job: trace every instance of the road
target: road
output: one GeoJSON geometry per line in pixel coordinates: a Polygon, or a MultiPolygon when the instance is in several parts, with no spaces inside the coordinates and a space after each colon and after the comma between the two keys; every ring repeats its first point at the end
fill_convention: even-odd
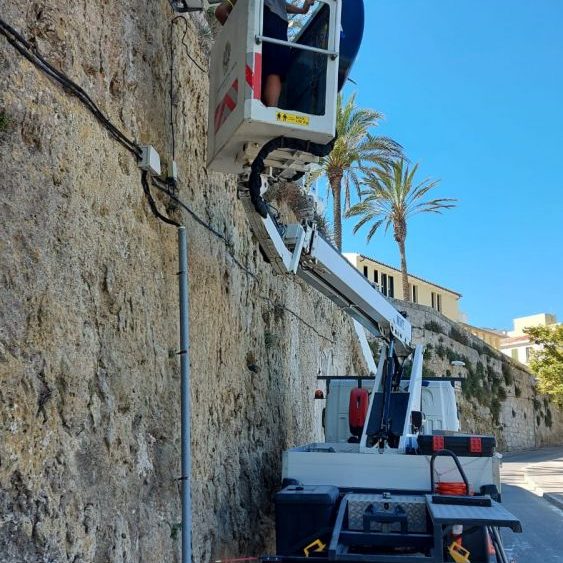
{"type": "Polygon", "coordinates": [[[502,470],[502,495],[503,505],[521,520],[524,530],[522,534],[515,534],[508,530],[502,532],[508,558],[518,563],[563,563],[563,511],[541,496],[542,492],[552,495],[552,499],[563,501],[563,448],[549,448],[505,457],[502,470]]]}

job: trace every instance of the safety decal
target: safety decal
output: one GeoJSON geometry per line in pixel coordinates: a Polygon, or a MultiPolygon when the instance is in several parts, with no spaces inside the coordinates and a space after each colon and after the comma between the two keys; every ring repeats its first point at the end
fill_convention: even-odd
{"type": "Polygon", "coordinates": [[[286,112],[278,112],[275,119],[279,122],[307,127],[309,126],[310,122],[310,118],[306,116],[294,114],[286,112]]]}
{"type": "Polygon", "coordinates": [[[215,111],[214,118],[215,134],[220,129],[237,105],[238,101],[238,96],[239,84],[237,78],[233,83],[221,102],[217,107],[215,111]]]}

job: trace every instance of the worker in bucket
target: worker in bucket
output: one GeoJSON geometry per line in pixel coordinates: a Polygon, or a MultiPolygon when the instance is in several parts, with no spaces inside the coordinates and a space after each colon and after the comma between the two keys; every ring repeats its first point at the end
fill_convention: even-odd
{"type": "MultiPolygon", "coordinates": [[[[282,89],[282,83],[288,71],[290,60],[290,50],[286,46],[263,42],[262,96],[262,102],[269,107],[277,107],[282,89]]],[[[283,0],[264,0],[263,29],[264,36],[284,41],[288,41],[288,14],[307,14],[316,0],[304,0],[302,7],[296,6],[283,0]]],[[[221,24],[225,23],[237,0],[226,0],[215,10],[215,15],[221,24]]]]}

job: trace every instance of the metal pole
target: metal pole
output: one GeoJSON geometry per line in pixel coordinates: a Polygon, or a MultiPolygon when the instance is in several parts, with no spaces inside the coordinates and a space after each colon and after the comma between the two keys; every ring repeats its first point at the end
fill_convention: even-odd
{"type": "Polygon", "coordinates": [[[179,281],[180,336],[181,382],[181,472],[182,494],[182,563],[192,563],[192,547],[191,542],[192,522],[191,499],[191,431],[190,408],[190,376],[189,353],[189,314],[187,233],[184,226],[178,227],[179,281]]]}

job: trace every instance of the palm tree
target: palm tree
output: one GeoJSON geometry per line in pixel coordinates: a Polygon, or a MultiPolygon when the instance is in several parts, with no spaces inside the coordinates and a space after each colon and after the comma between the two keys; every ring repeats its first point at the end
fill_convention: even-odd
{"type": "Polygon", "coordinates": [[[390,165],[393,159],[401,156],[402,152],[400,145],[388,138],[371,135],[370,129],[376,126],[382,117],[380,113],[372,110],[357,108],[354,93],[345,103],[339,93],[337,105],[337,139],[331,153],[321,161],[320,167],[313,171],[308,178],[309,183],[323,175],[327,177],[332,192],[334,217],[333,225],[334,231],[334,241],[338,249],[342,250],[342,188],[344,188],[345,209],[350,209],[351,187],[355,187],[359,196],[361,183],[360,177],[367,163],[372,169],[390,165]]]}
{"type": "Polygon", "coordinates": [[[438,185],[439,180],[425,179],[416,184],[414,178],[418,170],[418,163],[410,170],[408,164],[404,159],[400,159],[384,170],[369,171],[366,175],[365,184],[367,189],[361,192],[365,198],[350,209],[346,217],[361,217],[354,229],[354,234],[365,225],[371,225],[370,229],[367,234],[368,243],[381,226],[385,225],[385,232],[392,226],[395,240],[399,247],[401,263],[403,298],[406,302],[410,300],[405,244],[407,235],[407,222],[410,217],[419,213],[441,213],[443,209],[449,209],[455,207],[456,199],[444,198],[425,200],[427,193],[438,185]]]}

